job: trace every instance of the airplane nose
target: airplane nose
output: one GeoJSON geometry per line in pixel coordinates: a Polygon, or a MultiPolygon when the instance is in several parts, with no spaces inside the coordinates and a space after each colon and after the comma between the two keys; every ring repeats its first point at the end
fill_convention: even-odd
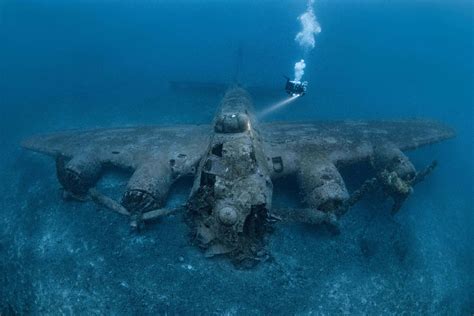
{"type": "Polygon", "coordinates": [[[231,226],[235,224],[236,223],[238,219],[238,215],[236,210],[235,209],[235,208],[228,206],[226,206],[219,209],[218,214],[219,221],[223,224],[227,226],[231,226]]]}

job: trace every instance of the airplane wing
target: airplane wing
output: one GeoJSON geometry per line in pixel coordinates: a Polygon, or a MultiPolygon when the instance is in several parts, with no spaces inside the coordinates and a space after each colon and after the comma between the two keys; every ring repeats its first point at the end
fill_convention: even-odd
{"type": "MultiPolygon", "coordinates": [[[[137,127],[114,129],[103,129],[88,131],[71,131],[33,137],[23,142],[23,147],[55,157],[59,181],[68,192],[80,197],[85,195],[98,179],[104,167],[111,166],[134,170],[122,199],[122,203],[126,209],[150,210],[162,206],[170,186],[179,176],[196,173],[196,167],[208,148],[210,139],[213,133],[211,125],[178,125],[167,127],[163,126],[137,127]]],[[[337,206],[337,201],[344,201],[349,198],[343,180],[337,170],[337,166],[365,160],[378,155],[379,149],[388,145],[395,149],[394,156],[387,155],[388,159],[397,159],[398,171],[412,171],[412,165],[406,160],[401,152],[444,140],[456,136],[452,129],[435,121],[423,120],[405,120],[403,121],[349,121],[298,123],[279,122],[262,124],[256,138],[262,138],[263,148],[274,177],[290,174],[298,174],[301,181],[302,190],[310,197],[309,204],[319,209],[331,209],[337,206]]],[[[395,194],[395,209],[399,209],[407,194],[399,195],[395,194]]],[[[98,197],[123,213],[122,207],[108,199],[98,197]]]]}
{"type": "Polygon", "coordinates": [[[286,172],[294,172],[297,167],[295,162],[301,158],[307,153],[313,153],[317,152],[337,165],[354,163],[368,158],[372,155],[374,146],[390,143],[402,151],[406,151],[454,137],[455,133],[452,129],[436,121],[428,120],[350,121],[344,121],[299,123],[283,122],[278,122],[262,124],[261,131],[265,144],[265,152],[278,163],[277,171],[284,165],[288,166],[286,172]]]}
{"type": "MultiPolygon", "coordinates": [[[[288,166],[306,152],[318,152],[336,164],[348,164],[367,159],[373,152],[373,148],[379,144],[391,143],[401,150],[405,151],[454,137],[455,133],[452,129],[438,122],[429,120],[403,120],[398,121],[327,121],[303,123],[297,122],[277,122],[261,124],[261,129],[265,150],[269,158],[281,157],[283,163],[288,166]]],[[[185,156],[196,163],[203,154],[212,131],[209,125],[179,125],[167,127],[154,126],[111,129],[101,129],[89,131],[69,131],[33,137],[24,141],[22,147],[53,156],[62,155],[69,158],[87,152],[91,153],[103,162],[122,167],[135,168],[146,160],[159,159],[171,159],[175,156],[185,156]]]]}
{"type": "Polygon", "coordinates": [[[210,125],[176,125],[167,127],[163,126],[136,127],[112,129],[100,129],[88,131],[69,131],[37,136],[25,140],[21,145],[25,148],[52,156],[64,156],[68,158],[72,158],[86,153],[103,164],[110,164],[118,167],[135,169],[140,165],[149,161],[160,159],[165,161],[185,158],[191,164],[196,163],[207,148],[208,140],[211,130],[210,125]]]}

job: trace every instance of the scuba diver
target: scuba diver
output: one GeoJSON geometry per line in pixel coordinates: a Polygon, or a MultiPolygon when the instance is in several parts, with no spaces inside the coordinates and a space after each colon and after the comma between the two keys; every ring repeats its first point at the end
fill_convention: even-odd
{"type": "Polygon", "coordinates": [[[285,87],[285,91],[291,96],[302,96],[306,93],[308,82],[306,81],[301,82],[301,81],[292,80],[291,81],[289,77],[283,76],[287,79],[285,87]]]}

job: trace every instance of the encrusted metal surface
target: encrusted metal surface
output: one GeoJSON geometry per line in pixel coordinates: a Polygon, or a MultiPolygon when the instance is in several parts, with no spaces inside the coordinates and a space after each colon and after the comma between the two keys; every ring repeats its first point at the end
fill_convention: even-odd
{"type": "Polygon", "coordinates": [[[242,88],[231,88],[225,95],[212,125],[157,126],[65,132],[33,137],[23,142],[25,148],[53,156],[57,162],[58,179],[67,193],[82,199],[90,197],[94,201],[130,217],[132,227],[139,228],[145,220],[169,214],[171,210],[162,210],[170,188],[176,180],[185,175],[193,175],[195,180],[185,211],[186,218],[193,233],[195,243],[206,250],[206,255],[229,254],[237,263],[259,262],[267,257],[264,247],[264,237],[274,219],[295,219],[314,224],[325,224],[337,231],[337,219],[366,194],[380,188],[395,201],[393,211],[398,211],[404,201],[412,191],[412,187],[434,169],[435,163],[419,174],[403,152],[453,137],[455,133],[452,129],[436,121],[424,120],[313,122],[303,123],[280,122],[259,124],[253,115],[251,97],[242,88]],[[287,212],[272,209],[273,179],[295,174],[307,205],[306,209],[287,212]],[[105,166],[134,171],[120,204],[102,195],[94,187],[105,166]],[[338,169],[341,165],[350,165],[362,161],[370,162],[377,176],[370,179],[358,190],[350,194],[338,169]]]}

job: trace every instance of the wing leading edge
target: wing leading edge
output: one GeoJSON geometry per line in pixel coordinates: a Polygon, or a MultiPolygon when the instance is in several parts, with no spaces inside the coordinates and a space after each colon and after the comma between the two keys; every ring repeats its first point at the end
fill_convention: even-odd
{"type": "Polygon", "coordinates": [[[318,152],[335,163],[349,163],[368,158],[373,152],[373,147],[389,143],[403,151],[415,149],[421,146],[430,144],[454,137],[455,133],[453,129],[436,121],[430,120],[352,121],[345,121],[296,123],[280,122],[262,124],[262,135],[269,151],[274,153],[283,152],[292,152],[297,155],[309,152],[318,152]]]}
{"type": "MultiPolygon", "coordinates": [[[[454,137],[453,129],[435,121],[425,120],[407,120],[403,121],[354,121],[295,123],[272,123],[262,124],[260,129],[266,158],[272,169],[272,178],[288,174],[296,174],[310,207],[333,214],[343,213],[362,196],[365,191],[376,185],[382,187],[395,201],[393,210],[397,211],[412,190],[412,186],[421,180],[434,169],[434,163],[425,170],[417,171],[402,151],[413,149],[454,137]],[[355,196],[350,197],[336,166],[353,163],[368,159],[376,172],[376,178],[370,179],[355,196]]],[[[212,130],[211,125],[195,126],[184,125],[168,127],[142,127],[85,131],[73,131],[34,137],[22,142],[25,148],[50,155],[56,158],[58,178],[65,190],[79,197],[85,196],[97,181],[104,167],[110,165],[134,170],[121,203],[127,209],[138,209],[145,211],[162,206],[171,185],[181,176],[188,174],[196,174],[197,166],[207,151],[212,130]]]]}
{"type": "Polygon", "coordinates": [[[185,156],[196,161],[205,150],[210,131],[210,126],[204,125],[197,126],[185,125],[179,126],[161,127],[157,126],[108,129],[100,129],[88,131],[69,131],[37,136],[25,140],[21,145],[25,148],[55,157],[60,155],[70,158],[89,152],[102,162],[124,167],[134,168],[147,160],[156,159],[172,159],[175,155],[181,157],[185,156]]]}
{"type": "Polygon", "coordinates": [[[262,125],[262,135],[265,140],[266,152],[273,164],[273,178],[291,174],[296,175],[307,204],[312,208],[340,216],[364,196],[368,192],[380,188],[395,201],[391,212],[396,213],[413,190],[413,186],[424,179],[436,166],[436,160],[419,172],[402,151],[406,151],[454,137],[455,133],[452,129],[436,121],[424,120],[405,120],[403,121],[353,121],[298,123],[271,123],[262,125]],[[375,173],[374,177],[366,180],[359,189],[350,194],[338,169],[340,165],[348,165],[364,160],[370,163],[375,173]]]}

